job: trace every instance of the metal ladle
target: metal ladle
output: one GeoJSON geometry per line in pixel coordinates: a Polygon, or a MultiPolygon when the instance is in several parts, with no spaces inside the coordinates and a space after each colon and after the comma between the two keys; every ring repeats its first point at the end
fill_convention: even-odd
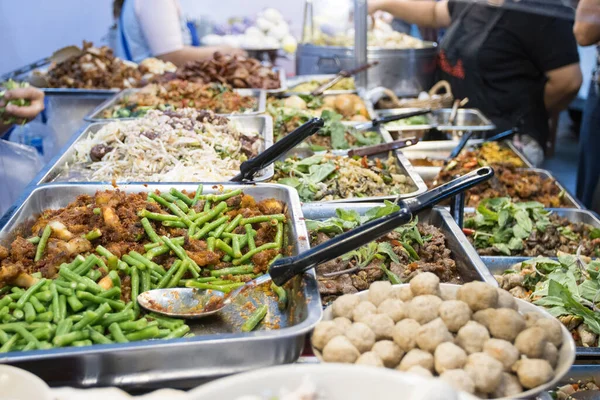
{"type": "Polygon", "coordinates": [[[185,318],[200,318],[215,314],[232,302],[242,291],[251,289],[264,284],[273,282],[280,287],[295,276],[303,273],[320,264],[334,259],[350,251],[361,247],[376,239],[385,235],[399,226],[409,223],[416,214],[460,193],[492,177],[494,173],[491,167],[483,167],[406,201],[402,202],[400,210],[341,234],[326,242],[296,256],[283,258],[275,261],[271,266],[268,274],[262,275],[228,294],[215,290],[203,290],[191,288],[156,289],[140,294],[137,299],[140,306],[156,313],[185,318]]]}

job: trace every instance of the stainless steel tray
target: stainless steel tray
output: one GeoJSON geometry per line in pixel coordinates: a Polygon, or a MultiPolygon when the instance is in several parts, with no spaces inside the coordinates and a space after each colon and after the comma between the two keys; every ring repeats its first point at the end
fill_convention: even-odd
{"type": "MultiPolygon", "coordinates": [[[[472,131],[476,132],[487,131],[495,129],[495,125],[477,109],[460,109],[457,111],[456,122],[453,126],[447,123],[452,109],[446,108],[433,110],[427,117],[429,123],[425,125],[414,125],[400,126],[389,124],[387,129],[391,131],[408,131],[429,130],[434,128],[440,131],[448,132],[461,131],[472,131]]],[[[388,109],[376,110],[379,116],[395,115],[416,110],[416,108],[397,108],[395,109],[388,109]]]]}
{"type": "MultiPolygon", "coordinates": [[[[322,308],[313,272],[293,280],[287,288],[291,304],[284,313],[279,312],[276,299],[268,297],[265,293],[253,295],[254,301],[269,304],[270,315],[280,319],[281,330],[261,330],[250,333],[239,333],[241,318],[235,308],[219,317],[188,322],[196,337],[171,340],[158,340],[106,345],[97,345],[80,348],[64,348],[0,354],[0,363],[9,364],[31,371],[54,386],[115,386],[135,388],[170,387],[183,387],[199,383],[197,379],[207,379],[267,366],[293,362],[300,356],[307,334],[321,318],[322,308]]],[[[90,184],[50,184],[35,188],[4,221],[0,221],[0,243],[7,244],[16,228],[26,229],[43,210],[63,207],[82,194],[92,195],[99,190],[113,190],[112,185],[90,184]]],[[[288,239],[293,255],[301,253],[310,247],[299,201],[295,191],[282,185],[263,184],[249,185],[224,184],[216,186],[205,184],[205,192],[240,188],[257,199],[275,198],[286,203],[288,208],[288,239]]],[[[120,185],[118,189],[131,193],[167,190],[173,186],[181,190],[195,191],[197,184],[168,184],[120,185]]],[[[242,305],[250,299],[246,298],[235,303],[242,305]]]]}
{"type": "MultiPolygon", "coordinates": [[[[436,207],[431,210],[425,211],[419,214],[419,221],[427,223],[441,229],[446,237],[447,247],[451,250],[458,269],[459,274],[465,282],[476,280],[484,281],[497,286],[497,283],[493,276],[485,265],[461,230],[452,218],[449,212],[445,208],[436,207]]],[[[339,208],[356,211],[362,215],[368,210],[374,207],[381,206],[381,203],[349,203],[325,204],[312,203],[308,204],[303,204],[302,209],[305,219],[322,220],[336,216],[335,210],[339,208]]]]}
{"type": "MultiPolygon", "coordinates": [[[[92,111],[88,115],[84,117],[84,120],[91,122],[99,122],[119,120],[121,121],[137,119],[136,117],[126,118],[103,118],[102,116],[106,110],[110,109],[117,105],[123,98],[130,96],[140,91],[142,89],[127,89],[120,92],[113,97],[107,100],[92,111]]],[[[265,91],[257,89],[233,89],[242,96],[250,96],[256,99],[257,105],[255,110],[241,113],[219,114],[227,116],[236,115],[257,115],[265,112],[266,106],[266,96],[265,91]]]]}
{"type": "Polygon", "coordinates": [[[263,90],[265,91],[263,92],[270,93],[280,93],[285,92],[288,88],[288,86],[287,77],[284,69],[279,67],[274,67],[273,70],[274,71],[278,73],[280,80],[280,88],[276,89],[263,90]]]}
{"type": "MultiPolygon", "coordinates": [[[[304,95],[310,95],[310,92],[303,92],[295,90],[295,86],[299,85],[299,84],[311,81],[320,81],[324,82],[333,79],[337,74],[318,74],[316,75],[302,75],[296,76],[287,80],[288,88],[289,89],[285,92],[289,94],[304,95]]],[[[327,90],[322,94],[353,94],[357,93],[357,89],[352,90],[327,90]]],[[[367,102],[370,104],[372,102],[367,102]]]]}
{"type": "MultiPolygon", "coordinates": [[[[102,122],[90,124],[72,138],[56,157],[47,164],[32,181],[38,184],[53,182],[89,182],[84,173],[85,165],[78,164],[74,165],[75,145],[98,132],[101,128],[112,122],[105,120],[102,122]]],[[[261,151],[269,147],[273,144],[273,132],[272,119],[268,116],[263,115],[251,116],[235,115],[237,116],[227,116],[230,120],[238,122],[243,129],[257,131],[263,140],[264,146],[261,151]]],[[[274,175],[274,166],[270,165],[258,173],[254,180],[258,182],[268,180],[274,175]]]]}
{"type": "MultiPolygon", "coordinates": [[[[570,384],[584,383],[591,381],[598,385],[600,382],[600,365],[588,365],[574,364],[567,374],[559,383],[558,387],[570,384]]],[[[534,399],[537,400],[555,400],[549,393],[545,392],[534,399]]],[[[588,400],[594,399],[596,400],[600,399],[600,392],[594,392],[595,397],[585,397],[588,400]]],[[[580,398],[584,400],[584,396],[580,398]]]]}

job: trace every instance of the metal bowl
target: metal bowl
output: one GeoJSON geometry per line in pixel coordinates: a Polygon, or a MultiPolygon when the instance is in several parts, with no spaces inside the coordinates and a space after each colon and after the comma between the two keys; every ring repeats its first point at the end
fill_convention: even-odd
{"type": "MultiPolygon", "coordinates": [[[[533,398],[543,392],[555,388],[561,380],[569,371],[575,360],[575,354],[576,348],[575,343],[569,331],[561,324],[563,343],[558,354],[558,360],[553,379],[545,384],[523,392],[516,397],[505,397],[494,400],[503,400],[533,398]]],[[[536,306],[523,300],[515,298],[520,313],[534,312],[543,315],[544,318],[555,318],[542,308],[536,306]]],[[[442,283],[439,285],[447,296],[455,297],[457,292],[461,285],[442,283]]],[[[333,320],[332,306],[328,306],[323,313],[322,321],[333,320]]],[[[319,361],[324,362],[320,351],[313,347],[311,348],[319,361]]],[[[368,290],[356,294],[362,300],[367,300],[368,294],[368,290]]],[[[407,283],[400,285],[393,285],[400,287],[409,285],[407,283]]]]}

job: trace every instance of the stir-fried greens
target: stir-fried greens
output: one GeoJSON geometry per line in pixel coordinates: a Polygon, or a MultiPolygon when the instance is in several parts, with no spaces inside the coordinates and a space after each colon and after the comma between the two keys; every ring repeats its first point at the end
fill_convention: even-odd
{"type": "Polygon", "coordinates": [[[496,278],[502,288],[508,290],[515,296],[530,301],[539,306],[545,307],[548,312],[560,320],[572,333],[578,345],[586,347],[598,347],[598,335],[600,335],[600,314],[597,306],[600,302],[600,260],[592,260],[579,254],[572,255],[559,252],[557,260],[541,257],[529,260],[514,266],[496,278]]]}
{"type": "Polygon", "coordinates": [[[279,183],[294,187],[298,191],[301,201],[322,201],[362,197],[380,197],[408,193],[415,190],[413,182],[402,172],[391,152],[385,162],[378,159],[371,160],[366,157],[349,157],[337,156],[327,153],[322,155],[316,155],[303,159],[292,157],[275,163],[275,179],[279,183]]]}
{"type": "Polygon", "coordinates": [[[598,256],[600,251],[600,230],[589,225],[579,222],[572,222],[545,209],[543,204],[536,202],[513,203],[509,198],[496,198],[482,200],[477,207],[475,214],[465,219],[465,233],[481,255],[494,255],[555,256],[558,251],[573,253],[582,245],[581,255],[598,256]]]}
{"type": "Polygon", "coordinates": [[[322,96],[302,95],[293,95],[282,99],[271,97],[268,100],[268,104],[275,108],[284,108],[296,110],[301,110],[313,116],[320,116],[325,110],[334,111],[342,115],[344,121],[358,121],[362,122],[367,121],[370,117],[364,101],[357,94],[341,94],[339,95],[326,95],[322,96]]]}

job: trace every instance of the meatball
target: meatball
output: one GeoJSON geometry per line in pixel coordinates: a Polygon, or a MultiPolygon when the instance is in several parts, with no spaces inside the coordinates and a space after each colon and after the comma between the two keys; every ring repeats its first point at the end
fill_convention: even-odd
{"type": "Polygon", "coordinates": [[[360,303],[360,298],[353,294],[346,294],[339,297],[333,302],[332,309],[333,317],[342,317],[352,319],[354,310],[356,306],[360,303]]]}
{"type": "Polygon", "coordinates": [[[367,301],[361,301],[356,307],[353,312],[353,315],[351,319],[355,322],[364,322],[364,320],[368,316],[376,313],[377,309],[375,305],[367,301]]]}
{"type": "Polygon", "coordinates": [[[505,340],[497,339],[491,339],[486,341],[483,347],[483,351],[487,354],[496,359],[502,363],[506,371],[511,371],[514,364],[519,358],[519,352],[513,344],[505,340]]]}
{"type": "Polygon", "coordinates": [[[463,349],[450,342],[441,343],[435,350],[434,355],[434,361],[435,369],[439,375],[440,374],[447,370],[460,369],[464,366],[467,360],[467,354],[463,349]]]}
{"type": "Polygon", "coordinates": [[[381,359],[375,352],[371,351],[363,353],[356,361],[355,364],[360,365],[364,365],[378,367],[384,367],[383,361],[381,359]]]}
{"type": "Polygon", "coordinates": [[[531,389],[541,385],[551,380],[554,375],[554,372],[550,364],[547,360],[526,358],[523,358],[516,363],[513,369],[515,371],[522,386],[528,389],[531,389]]]}
{"type": "Polygon", "coordinates": [[[326,362],[349,363],[354,363],[360,355],[359,352],[345,336],[336,336],[329,341],[325,346],[322,354],[323,358],[326,362]]]}
{"type": "Polygon", "coordinates": [[[558,348],[562,343],[562,331],[561,324],[558,320],[554,319],[546,318],[540,318],[535,321],[535,326],[539,327],[543,329],[545,333],[546,339],[558,348]]]}
{"type": "Polygon", "coordinates": [[[469,374],[475,385],[475,390],[485,393],[492,393],[499,385],[502,378],[503,366],[501,362],[490,356],[484,353],[474,353],[469,355],[464,370],[469,374]]]}
{"type": "Polygon", "coordinates": [[[376,353],[381,359],[385,367],[389,368],[393,368],[397,366],[400,362],[404,353],[400,348],[400,347],[393,342],[389,340],[383,340],[375,343],[372,349],[372,352],[376,353]]]}
{"type": "Polygon", "coordinates": [[[377,311],[380,314],[388,315],[394,322],[398,322],[406,317],[406,306],[401,300],[395,299],[386,299],[378,306],[377,311]]]}
{"type": "Polygon", "coordinates": [[[516,301],[514,297],[507,291],[503,289],[497,288],[498,295],[498,299],[497,308],[506,308],[513,309],[518,311],[518,306],[516,301]]]}
{"type": "Polygon", "coordinates": [[[403,351],[408,352],[416,347],[416,339],[419,329],[421,325],[416,321],[412,319],[404,319],[396,324],[392,332],[392,336],[394,341],[403,351]]]}
{"type": "Polygon", "coordinates": [[[497,309],[488,308],[490,309],[480,310],[478,311],[473,314],[473,320],[474,320],[489,329],[489,325],[492,320],[493,320],[496,310],[497,309]]]}
{"type": "Polygon", "coordinates": [[[456,338],[456,343],[461,347],[469,354],[480,352],[483,350],[483,346],[486,341],[490,339],[488,330],[482,325],[474,321],[470,321],[462,327],[458,332],[456,338]]]}
{"type": "Polygon", "coordinates": [[[428,352],[421,350],[417,349],[413,349],[407,353],[402,359],[399,365],[396,369],[402,371],[406,371],[414,366],[420,366],[432,372],[434,364],[434,359],[432,355],[428,352]]]}
{"type": "Polygon", "coordinates": [[[350,319],[343,317],[338,317],[333,319],[333,321],[336,325],[342,332],[346,332],[350,327],[352,325],[352,321],[350,319]]]}
{"type": "Polygon", "coordinates": [[[444,372],[439,377],[457,390],[472,394],[475,392],[475,385],[468,373],[461,369],[456,369],[452,370],[448,370],[444,372]]]}
{"type": "Polygon", "coordinates": [[[392,297],[400,300],[406,303],[411,301],[414,296],[413,295],[409,285],[404,285],[406,286],[398,286],[392,287],[391,295],[392,297]]]}
{"type": "Polygon", "coordinates": [[[322,350],[329,341],[334,337],[342,335],[343,333],[333,321],[322,321],[317,324],[313,332],[312,337],[312,343],[315,348],[322,350]]]}
{"type": "Polygon", "coordinates": [[[492,398],[512,397],[518,395],[523,392],[523,388],[520,383],[518,378],[514,375],[506,372],[503,372],[501,381],[499,385],[493,393],[492,398]]]}
{"type": "Polygon", "coordinates": [[[438,318],[420,327],[416,338],[416,342],[419,348],[433,353],[440,344],[446,342],[451,342],[453,339],[452,335],[444,324],[441,318],[438,318]]]}
{"type": "Polygon", "coordinates": [[[377,340],[387,339],[391,339],[394,327],[394,322],[389,316],[382,314],[373,314],[366,316],[363,322],[374,332],[377,340]]]}
{"type": "Polygon", "coordinates": [[[542,358],[546,345],[547,341],[545,337],[545,333],[543,329],[539,327],[533,327],[524,330],[517,336],[514,343],[516,348],[523,354],[530,358],[542,358]]]}
{"type": "Polygon", "coordinates": [[[420,375],[424,377],[429,377],[427,378],[433,377],[433,374],[427,369],[426,369],[419,365],[415,365],[407,370],[406,372],[415,374],[420,375]]]}
{"type": "Polygon", "coordinates": [[[457,299],[463,301],[468,304],[473,312],[489,308],[495,308],[497,305],[498,297],[498,293],[495,287],[483,282],[474,281],[465,284],[458,289],[457,299]]]}
{"type": "Polygon", "coordinates": [[[535,312],[529,312],[524,314],[524,316],[526,323],[526,328],[529,328],[535,326],[537,321],[544,318],[544,316],[539,313],[535,312]]]}
{"type": "Polygon", "coordinates": [[[440,296],[440,280],[438,276],[430,272],[421,272],[410,281],[410,287],[411,291],[414,296],[427,295],[431,295],[440,296]]]}
{"type": "Polygon", "coordinates": [[[466,303],[458,300],[449,300],[442,303],[439,308],[439,315],[450,332],[456,332],[471,319],[472,311],[466,303]]]}
{"type": "Polygon", "coordinates": [[[440,296],[444,301],[455,300],[457,295],[456,291],[453,287],[445,286],[440,286],[440,296]]]}
{"type": "Polygon", "coordinates": [[[443,301],[439,297],[432,295],[424,295],[415,297],[414,297],[409,304],[407,317],[415,320],[421,324],[427,323],[435,319],[439,316],[439,307],[443,301]]]}
{"type": "Polygon", "coordinates": [[[489,323],[488,328],[492,336],[492,337],[509,341],[514,341],[518,334],[525,329],[525,320],[521,314],[513,309],[503,308],[497,310],[493,315],[493,319],[489,323]]]}
{"type": "Polygon", "coordinates": [[[549,342],[547,342],[544,350],[543,359],[547,360],[553,368],[555,368],[557,364],[558,358],[558,351],[557,347],[553,344],[549,342]]]}
{"type": "Polygon", "coordinates": [[[376,338],[375,334],[366,324],[358,322],[353,324],[345,333],[345,335],[358,351],[362,353],[369,351],[375,343],[376,338]]]}
{"type": "Polygon", "coordinates": [[[375,281],[370,285],[368,293],[368,300],[376,306],[377,306],[390,297],[392,286],[389,281],[375,281]]]}

